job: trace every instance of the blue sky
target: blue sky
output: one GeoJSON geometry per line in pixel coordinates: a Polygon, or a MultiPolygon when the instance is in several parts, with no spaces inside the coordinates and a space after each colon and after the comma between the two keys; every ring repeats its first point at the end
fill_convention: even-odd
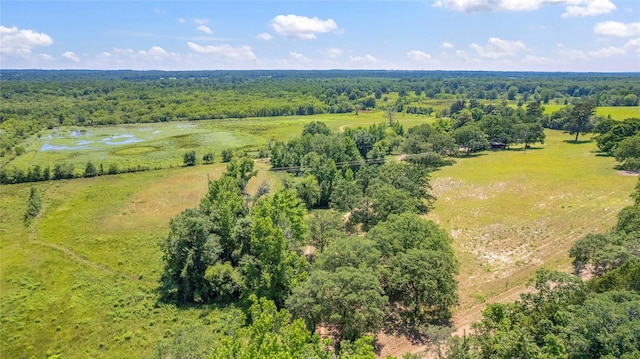
{"type": "Polygon", "coordinates": [[[459,70],[640,72],[640,0],[469,0],[397,1],[66,1],[19,1],[3,0],[0,4],[0,68],[182,70],[249,69],[372,69],[405,70],[459,70]]]}

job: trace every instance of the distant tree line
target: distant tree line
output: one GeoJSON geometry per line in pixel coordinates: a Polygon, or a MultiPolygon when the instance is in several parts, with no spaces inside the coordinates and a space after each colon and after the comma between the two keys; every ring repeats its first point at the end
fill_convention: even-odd
{"type": "Polygon", "coordinates": [[[497,100],[516,101],[520,104],[536,101],[545,104],[551,101],[567,103],[576,99],[588,99],[596,105],[637,106],[640,87],[637,74],[580,74],[544,73],[336,71],[203,71],[181,72],[91,71],[63,71],[1,70],[3,82],[0,109],[0,156],[13,156],[21,154],[17,146],[21,141],[43,129],[64,125],[90,126],[187,120],[343,113],[376,108],[393,92],[400,96],[393,104],[399,112],[430,114],[432,109],[420,103],[421,99],[466,100],[497,100]]]}

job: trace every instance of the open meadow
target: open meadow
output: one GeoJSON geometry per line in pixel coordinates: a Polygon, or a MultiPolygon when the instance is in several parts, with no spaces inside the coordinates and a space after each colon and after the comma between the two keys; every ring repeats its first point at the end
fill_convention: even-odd
{"type": "MultiPolygon", "coordinates": [[[[73,135],[74,128],[59,129],[56,135],[30,139],[26,156],[32,164],[56,161],[47,151],[37,151],[44,146],[87,146],[75,160],[79,164],[129,156],[140,161],[155,154],[162,170],[79,179],[0,186],[0,258],[2,318],[0,329],[1,356],[8,358],[52,357],[74,358],[155,357],[186,344],[206,350],[208,343],[223,334],[228,311],[211,306],[183,308],[158,303],[157,290],[163,265],[158,242],[168,234],[169,220],[184,209],[196,206],[207,191],[207,179],[215,179],[226,168],[222,163],[180,168],[183,150],[194,149],[201,155],[208,148],[217,152],[225,148],[241,151],[257,150],[272,140],[286,140],[298,135],[306,122],[323,120],[332,130],[383,122],[382,112],[362,112],[354,114],[211,121],[88,128],[86,133],[73,135]],[[45,193],[41,213],[28,227],[22,222],[31,186],[45,193]],[[181,342],[182,334],[198,331],[197,342],[181,342]],[[139,142],[112,144],[104,142],[133,139],[122,134],[134,134],[139,142]],[[177,143],[175,137],[184,138],[186,146],[177,143]]],[[[453,320],[462,326],[479,317],[482,304],[503,299],[522,290],[524,283],[539,266],[570,271],[568,250],[573,242],[590,232],[604,232],[614,224],[619,210],[631,202],[629,196],[638,178],[617,174],[613,157],[597,156],[595,142],[572,143],[567,133],[546,130],[547,141],[524,152],[519,147],[457,159],[457,163],[432,173],[433,194],[437,197],[434,210],[426,215],[451,233],[461,266],[459,280],[461,303],[453,320]]],[[[276,188],[284,174],[269,172],[266,160],[255,160],[259,175],[248,184],[250,193],[264,180],[276,188]]],[[[396,119],[407,128],[419,123],[433,121],[433,117],[397,114],[396,119]]]]}
{"type": "Polygon", "coordinates": [[[623,175],[616,171],[614,158],[597,156],[595,143],[590,141],[574,144],[564,132],[546,130],[546,142],[524,152],[522,147],[506,151],[486,152],[475,157],[458,159],[457,164],[434,172],[432,178],[433,193],[437,198],[435,208],[428,216],[448,230],[452,236],[461,267],[459,278],[460,288],[460,306],[456,324],[468,324],[477,319],[485,302],[515,300],[537,268],[541,267],[570,271],[571,267],[568,251],[573,243],[587,234],[607,232],[616,222],[618,211],[632,202],[629,196],[636,182],[636,177],[623,175]]]}

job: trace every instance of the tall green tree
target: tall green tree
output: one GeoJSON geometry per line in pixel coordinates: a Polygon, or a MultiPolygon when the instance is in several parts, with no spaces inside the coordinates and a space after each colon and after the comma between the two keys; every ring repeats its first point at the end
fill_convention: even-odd
{"type": "Polygon", "coordinates": [[[310,330],[315,330],[315,325],[322,324],[335,331],[337,340],[348,340],[353,341],[368,333],[377,333],[382,326],[386,307],[388,301],[375,275],[368,269],[362,269],[350,267],[341,267],[332,272],[318,270],[311,272],[309,279],[296,288],[287,302],[287,306],[295,317],[304,318],[310,330]]]}
{"type": "Polygon", "coordinates": [[[586,101],[577,104],[572,108],[569,115],[568,120],[565,124],[565,130],[568,130],[570,134],[576,134],[574,141],[576,143],[581,132],[582,133],[589,132],[593,126],[591,121],[592,117],[595,113],[596,105],[591,102],[586,101]]]}
{"type": "Polygon", "coordinates": [[[162,280],[162,291],[166,300],[182,303],[206,303],[211,301],[212,295],[210,284],[205,278],[206,269],[217,262],[223,250],[218,236],[212,233],[211,229],[212,225],[211,221],[198,209],[187,209],[171,220],[169,234],[162,244],[163,259],[165,264],[162,280]]]}
{"type": "Polygon", "coordinates": [[[39,214],[42,204],[42,196],[40,192],[35,188],[31,187],[26,209],[23,218],[25,223],[28,223],[39,214]]]}
{"type": "Polygon", "coordinates": [[[306,221],[308,241],[309,244],[314,246],[319,253],[322,253],[327,246],[335,240],[344,236],[345,236],[345,224],[341,214],[339,212],[332,210],[324,210],[320,211],[314,211],[312,215],[307,217],[306,221]]]}

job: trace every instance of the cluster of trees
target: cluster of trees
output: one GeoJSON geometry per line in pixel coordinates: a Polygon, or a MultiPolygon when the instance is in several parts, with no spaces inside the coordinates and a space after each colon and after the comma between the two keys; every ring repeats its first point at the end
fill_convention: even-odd
{"type": "Polygon", "coordinates": [[[453,338],[448,357],[452,359],[465,358],[634,358],[640,357],[640,317],[638,313],[640,306],[640,181],[634,193],[635,203],[619,212],[617,225],[606,234],[590,234],[576,242],[570,251],[576,274],[589,273],[594,277],[585,283],[580,277],[541,269],[532,282],[534,290],[521,296],[521,300],[514,303],[489,305],[483,314],[483,319],[473,325],[473,334],[460,338],[453,338]]]}
{"type": "MultiPolygon", "coordinates": [[[[354,341],[365,334],[378,332],[383,326],[419,330],[425,323],[446,321],[450,316],[452,307],[458,302],[456,277],[458,267],[448,235],[433,222],[421,219],[414,213],[406,212],[398,215],[393,214],[373,227],[363,236],[335,235],[332,230],[316,233],[314,243],[325,242],[324,246],[317,246],[308,279],[295,288],[285,304],[294,316],[304,319],[308,329],[313,330],[320,325],[330,330],[337,339],[354,341]]],[[[317,223],[325,223],[319,228],[337,228],[341,222],[332,222],[329,217],[316,219],[317,223]]]]}
{"type": "Polygon", "coordinates": [[[285,182],[285,186],[295,191],[309,209],[328,207],[344,213],[349,213],[347,228],[351,231],[358,229],[366,231],[379,222],[386,220],[389,215],[410,212],[420,214],[428,210],[433,200],[429,193],[428,172],[429,168],[445,164],[441,162],[420,163],[416,165],[394,162],[384,163],[384,157],[400,146],[403,142],[404,129],[396,121],[390,127],[385,124],[374,124],[367,128],[347,128],[344,133],[334,133],[322,122],[311,122],[305,126],[301,136],[286,143],[276,142],[271,149],[271,162],[274,169],[285,169],[297,174],[285,182]]]}
{"type": "Polygon", "coordinates": [[[615,156],[616,160],[622,163],[622,168],[628,170],[640,170],[640,119],[636,118],[629,118],[622,121],[617,121],[607,118],[598,122],[594,129],[596,134],[595,139],[599,150],[606,154],[615,156]]]}
{"type": "Polygon", "coordinates": [[[0,168],[0,184],[12,184],[30,182],[34,182],[89,177],[146,171],[153,169],[161,169],[157,167],[152,168],[148,166],[139,165],[134,167],[121,168],[117,163],[109,163],[107,167],[101,163],[97,166],[91,161],[88,161],[84,168],[80,168],[76,169],[72,164],[66,163],[58,163],[53,166],[53,170],[50,166],[44,167],[38,165],[30,166],[25,170],[13,166],[0,168]]]}
{"type": "MultiPolygon", "coordinates": [[[[451,105],[447,112],[450,118],[439,118],[432,126],[425,124],[411,128],[404,140],[402,148],[405,153],[414,154],[433,152],[441,156],[456,156],[460,147],[468,153],[485,150],[492,147],[507,148],[511,145],[521,143],[525,145],[525,150],[531,143],[544,143],[545,137],[542,125],[543,111],[539,102],[535,101],[529,102],[525,108],[513,108],[504,103],[497,105],[485,105],[476,100],[458,100],[451,105]]],[[[429,158],[438,159],[431,154],[429,158]]],[[[421,160],[419,155],[415,161],[421,160]]]]}
{"type": "MultiPolygon", "coordinates": [[[[316,177],[324,171],[309,172],[291,180],[278,192],[268,196],[268,188],[264,185],[253,195],[246,193],[247,181],[255,175],[252,159],[232,159],[221,179],[210,182],[208,192],[198,208],[188,209],[170,221],[170,232],[162,246],[165,269],[162,279],[162,293],[165,301],[185,304],[200,303],[248,303],[262,297],[261,306],[271,306],[302,320],[308,333],[313,333],[319,325],[331,330],[335,351],[345,353],[371,346],[367,334],[377,334],[385,322],[395,322],[409,328],[447,320],[458,299],[455,277],[458,267],[448,235],[434,223],[419,218],[431,205],[427,173],[423,167],[393,162],[377,165],[362,165],[337,169],[334,162],[332,181],[326,193],[328,209],[314,211],[312,215],[307,214],[307,206],[313,208],[316,202],[309,200],[310,191],[320,200],[323,191],[316,177]]],[[[323,124],[313,123],[305,127],[306,143],[325,143],[323,138],[332,136],[323,124]]],[[[239,344],[246,338],[227,342],[224,349],[245,353],[239,344]]],[[[305,333],[305,344],[317,349],[317,337],[305,333]]],[[[302,157],[321,156],[314,151],[302,157]]],[[[338,145],[345,141],[328,141],[338,145]]],[[[357,146],[351,148],[360,156],[357,146]]]]}

